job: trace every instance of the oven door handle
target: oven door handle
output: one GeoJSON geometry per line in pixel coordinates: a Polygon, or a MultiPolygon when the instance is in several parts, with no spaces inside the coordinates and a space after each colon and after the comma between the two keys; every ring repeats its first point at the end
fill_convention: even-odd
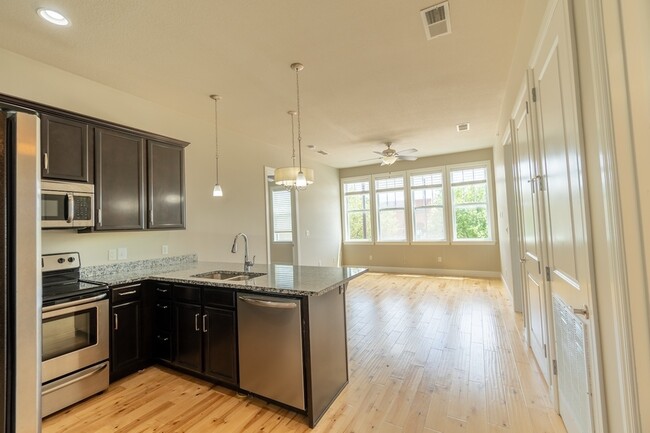
{"type": "Polygon", "coordinates": [[[106,298],[107,298],[107,293],[103,293],[94,297],[86,298],[82,299],[60,304],[44,307],[42,309],[42,313],[53,311],[70,307],[74,306],[88,303],[106,298]]]}
{"type": "Polygon", "coordinates": [[[106,362],[91,371],[85,374],[74,379],[56,386],[43,390],[41,394],[44,395],[43,396],[53,392],[71,385],[75,383],[83,380],[104,370],[108,365],[106,362]]]}

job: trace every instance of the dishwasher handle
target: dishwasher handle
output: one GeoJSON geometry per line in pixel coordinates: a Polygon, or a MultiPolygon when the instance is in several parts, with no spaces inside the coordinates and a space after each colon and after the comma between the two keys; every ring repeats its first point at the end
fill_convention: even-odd
{"type": "Polygon", "coordinates": [[[294,309],[298,307],[298,303],[294,301],[287,302],[277,301],[271,301],[253,298],[245,296],[238,296],[238,299],[249,304],[256,306],[268,308],[283,309],[294,309]]]}

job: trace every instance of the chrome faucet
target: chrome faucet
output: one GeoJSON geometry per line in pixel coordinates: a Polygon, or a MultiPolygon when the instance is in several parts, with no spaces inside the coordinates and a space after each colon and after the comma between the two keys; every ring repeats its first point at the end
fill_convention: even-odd
{"type": "Polygon", "coordinates": [[[252,261],[249,261],[248,254],[248,237],[243,233],[239,233],[235,236],[231,252],[233,253],[237,253],[237,242],[239,237],[243,237],[245,246],[244,257],[244,272],[248,272],[255,263],[255,257],[254,255],[252,261]]]}

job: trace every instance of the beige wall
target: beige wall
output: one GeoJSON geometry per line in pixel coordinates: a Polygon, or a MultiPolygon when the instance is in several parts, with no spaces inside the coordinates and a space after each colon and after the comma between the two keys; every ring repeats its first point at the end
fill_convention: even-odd
{"type": "MultiPolygon", "coordinates": [[[[473,275],[498,275],[500,270],[499,251],[498,241],[488,245],[456,245],[448,244],[426,245],[392,245],[388,244],[364,245],[344,244],[342,248],[342,259],[344,265],[366,266],[377,269],[393,268],[412,271],[473,275]],[[443,261],[438,263],[438,257],[443,261]]],[[[377,164],[367,166],[339,169],[339,177],[343,178],[383,173],[411,170],[480,161],[492,161],[493,157],[492,149],[480,149],[480,150],[428,157],[424,157],[412,162],[398,162],[388,167],[377,164]]],[[[498,240],[498,226],[494,223],[494,237],[498,240]]],[[[496,222],[496,210],[493,209],[492,221],[496,222]]],[[[492,183],[494,188],[494,173],[492,169],[492,183]]],[[[492,204],[496,203],[493,193],[492,204]]]]}
{"type": "MultiPolygon", "coordinates": [[[[220,181],[226,195],[218,200],[210,194],[214,183],[214,141],[213,102],[205,95],[205,119],[194,118],[120,91],[4,50],[0,50],[0,92],[191,142],[186,151],[187,228],[179,231],[129,232],[78,234],[72,231],[45,231],[43,235],[43,252],[80,251],[84,265],[108,263],[108,248],[128,247],[128,260],[161,257],[161,245],[169,245],[169,255],[198,253],[200,260],[243,261],[242,252],[232,256],[230,248],[234,235],[242,230],[250,238],[250,255],[256,255],[258,262],[266,262],[266,243],[264,166],[285,166],[290,160],[290,150],[252,141],[244,134],[231,130],[221,121],[219,127],[220,153],[220,181]]],[[[310,238],[303,237],[301,263],[308,264],[336,265],[339,253],[340,233],[338,173],[336,169],[307,161],[315,169],[316,183],[300,194],[299,222],[301,229],[310,229],[310,238]],[[325,203],[328,211],[320,210],[325,203]]],[[[221,113],[229,109],[228,101],[237,95],[225,95],[219,107],[221,113]]]]}

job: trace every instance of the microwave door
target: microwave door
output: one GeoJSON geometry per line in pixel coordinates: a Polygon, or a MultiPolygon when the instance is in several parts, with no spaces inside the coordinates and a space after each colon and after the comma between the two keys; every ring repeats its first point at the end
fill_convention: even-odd
{"type": "Polygon", "coordinates": [[[42,192],[41,204],[42,226],[44,228],[53,228],[70,227],[74,216],[73,208],[74,204],[72,194],[68,193],[52,191],[48,191],[46,192],[42,192]]]}

